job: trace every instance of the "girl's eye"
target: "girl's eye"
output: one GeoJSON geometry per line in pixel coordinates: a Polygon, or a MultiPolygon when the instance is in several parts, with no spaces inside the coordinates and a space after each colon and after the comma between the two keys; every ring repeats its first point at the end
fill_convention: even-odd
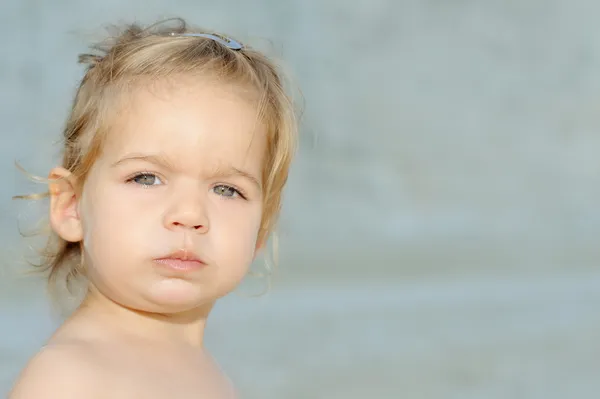
{"type": "Polygon", "coordinates": [[[224,185],[219,185],[215,187],[214,187],[213,191],[218,195],[231,198],[238,196],[243,197],[240,192],[236,189],[230,186],[224,185]]]}
{"type": "Polygon", "coordinates": [[[137,184],[145,186],[150,186],[162,184],[161,180],[154,174],[150,173],[141,173],[129,179],[129,181],[135,182],[137,184]]]}

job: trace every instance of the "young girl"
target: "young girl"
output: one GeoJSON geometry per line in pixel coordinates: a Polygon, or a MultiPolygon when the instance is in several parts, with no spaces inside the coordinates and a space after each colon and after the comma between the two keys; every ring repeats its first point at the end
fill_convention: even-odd
{"type": "Polygon", "coordinates": [[[131,24],[109,42],[93,48],[99,53],[82,55],[79,60],[90,64],[77,93],[64,133],[64,155],[62,165],[49,173],[50,220],[54,251],[47,261],[50,283],[71,282],[83,275],[89,286],[84,300],[24,370],[10,394],[12,399],[55,398],[233,398],[232,388],[202,347],[207,318],[216,300],[232,291],[242,281],[258,251],[262,249],[276,221],[295,145],[296,121],[293,107],[282,86],[282,78],[273,63],[258,52],[226,37],[191,29],[180,19],[176,28],[161,23],[146,29],[131,24]]]}

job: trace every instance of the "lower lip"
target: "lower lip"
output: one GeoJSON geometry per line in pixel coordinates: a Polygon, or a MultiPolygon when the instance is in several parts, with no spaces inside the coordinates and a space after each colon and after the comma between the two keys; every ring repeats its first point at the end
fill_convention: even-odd
{"type": "Polygon", "coordinates": [[[193,260],[189,260],[173,259],[168,258],[166,259],[157,259],[156,262],[170,269],[178,271],[192,271],[200,269],[206,265],[202,262],[193,260]]]}

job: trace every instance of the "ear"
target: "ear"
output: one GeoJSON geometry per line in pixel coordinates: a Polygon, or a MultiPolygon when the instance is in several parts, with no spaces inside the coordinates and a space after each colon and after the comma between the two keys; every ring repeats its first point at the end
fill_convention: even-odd
{"type": "Polygon", "coordinates": [[[258,243],[258,241],[254,252],[253,261],[261,254],[264,249],[264,244],[258,243]]]}
{"type": "Polygon", "coordinates": [[[50,213],[50,223],[53,229],[60,237],[69,242],[80,242],[83,238],[83,230],[78,208],[78,201],[76,187],[76,181],[72,174],[64,168],[53,168],[49,175],[50,213]]]}
{"type": "MultiPolygon", "coordinates": [[[[279,250],[279,235],[276,229],[265,233],[261,227],[260,233],[259,231],[258,239],[256,243],[254,256],[253,260],[264,251],[265,251],[269,240],[271,240],[273,253],[273,257],[277,257],[277,254],[279,250]]],[[[273,261],[277,261],[274,258],[273,261]]]]}
{"type": "MultiPolygon", "coordinates": [[[[262,252],[265,248],[266,243],[267,241],[267,237],[264,237],[257,240],[254,253],[253,260],[255,260],[262,252]]],[[[261,234],[259,234],[259,237],[264,236],[261,234]]]]}

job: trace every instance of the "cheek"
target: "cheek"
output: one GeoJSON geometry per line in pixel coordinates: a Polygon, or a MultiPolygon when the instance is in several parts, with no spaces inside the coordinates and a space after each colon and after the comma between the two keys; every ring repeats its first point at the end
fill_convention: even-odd
{"type": "Polygon", "coordinates": [[[229,264],[237,264],[240,268],[244,268],[250,264],[254,257],[261,220],[261,208],[257,206],[250,209],[246,208],[222,210],[218,212],[219,220],[214,220],[211,224],[212,231],[208,234],[213,236],[212,238],[221,259],[229,264]]]}
{"type": "Polygon", "coordinates": [[[108,264],[113,264],[115,260],[113,255],[120,253],[128,253],[122,251],[135,237],[135,231],[129,227],[125,230],[124,226],[137,226],[131,220],[133,216],[132,210],[125,209],[127,202],[117,196],[112,194],[110,190],[104,190],[102,195],[98,195],[91,191],[83,195],[80,210],[83,227],[83,246],[92,264],[100,262],[108,264]]]}
{"type": "Polygon", "coordinates": [[[79,203],[78,213],[80,218],[82,222],[83,236],[83,247],[86,253],[89,254],[93,253],[96,246],[93,241],[92,231],[93,232],[97,230],[96,224],[96,219],[90,199],[92,197],[85,191],[79,203]]]}
{"type": "Polygon", "coordinates": [[[115,240],[114,233],[118,233],[118,229],[111,229],[111,224],[109,220],[101,217],[102,213],[97,209],[88,209],[84,210],[82,214],[84,237],[83,246],[90,266],[96,265],[101,263],[106,264],[112,264],[110,257],[115,252],[114,243],[120,242],[115,240]]]}

